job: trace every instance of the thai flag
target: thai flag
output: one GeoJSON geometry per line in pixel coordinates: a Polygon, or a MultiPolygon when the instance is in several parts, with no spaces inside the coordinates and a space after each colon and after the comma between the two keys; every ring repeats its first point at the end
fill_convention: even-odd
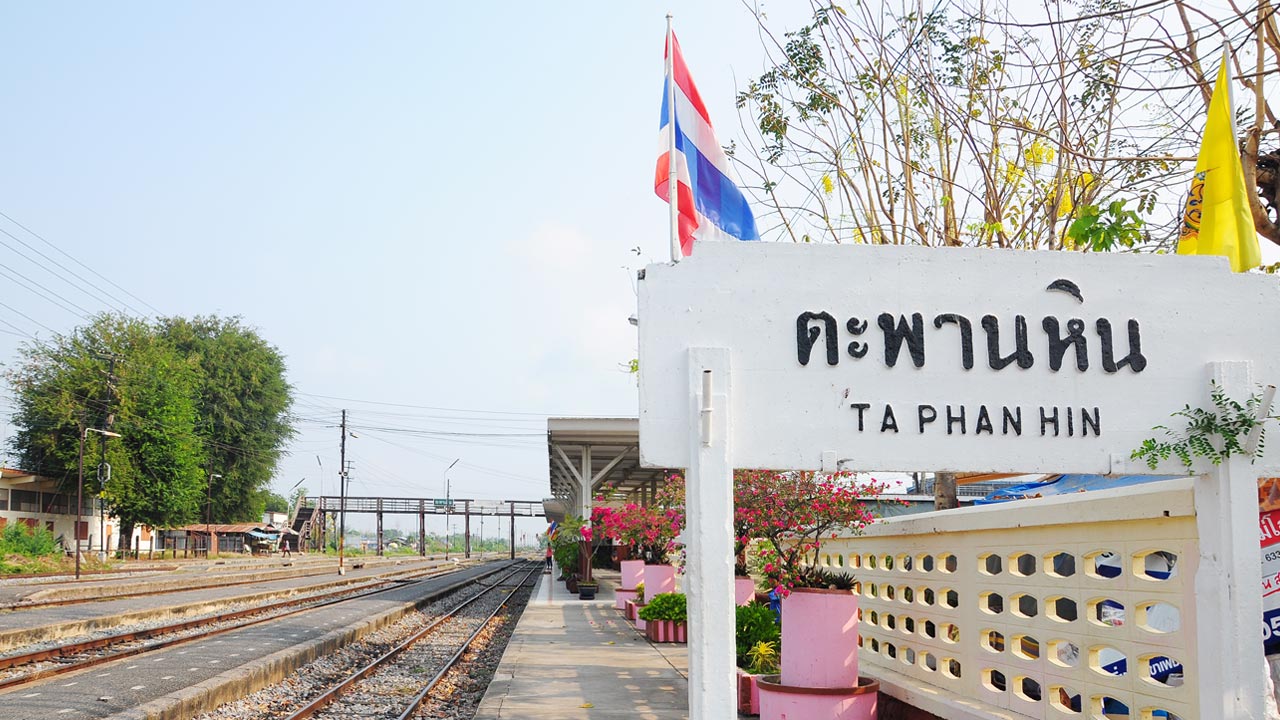
{"type": "Polygon", "coordinates": [[[738,240],[751,241],[759,238],[751,209],[741,191],[729,177],[729,161],[716,138],[705,106],[691,77],[673,32],[669,32],[666,50],[666,71],[660,127],[659,157],[655,174],[655,192],[661,198],[669,202],[673,118],[674,122],[674,148],[677,188],[678,228],[680,252],[685,256],[691,255],[695,234],[703,240],[715,237],[719,232],[738,240]]]}

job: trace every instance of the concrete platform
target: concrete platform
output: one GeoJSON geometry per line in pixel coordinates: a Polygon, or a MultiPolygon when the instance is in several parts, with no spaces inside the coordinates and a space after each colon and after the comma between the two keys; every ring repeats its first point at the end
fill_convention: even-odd
{"type": "Polygon", "coordinates": [[[685,644],[650,644],[612,605],[619,574],[593,570],[601,584],[596,601],[580,601],[549,574],[544,574],[518,625],[474,720],[608,720],[619,718],[646,720],[678,720],[688,717],[688,652],[685,644]]]}

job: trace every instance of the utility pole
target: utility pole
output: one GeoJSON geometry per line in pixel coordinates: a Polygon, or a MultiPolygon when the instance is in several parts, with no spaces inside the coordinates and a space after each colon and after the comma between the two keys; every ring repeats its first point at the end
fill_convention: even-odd
{"type": "MultiPolygon", "coordinates": [[[[109,550],[106,543],[105,528],[105,504],[103,500],[104,496],[105,484],[111,477],[111,468],[106,460],[105,451],[107,435],[100,435],[100,461],[97,475],[99,484],[98,501],[99,526],[100,560],[105,560],[106,554],[109,550]]],[[[115,416],[112,410],[112,401],[115,395],[117,379],[115,373],[115,365],[119,356],[109,352],[106,356],[108,363],[108,370],[105,385],[105,395],[104,400],[105,416],[104,429],[109,432],[113,431],[115,416]]]]}
{"type": "Polygon", "coordinates": [[[954,509],[958,507],[956,472],[936,472],[935,477],[934,493],[935,494],[935,510],[954,509]]]}
{"type": "Polygon", "coordinates": [[[339,477],[340,489],[340,523],[338,544],[339,562],[339,575],[345,575],[344,558],[345,526],[346,478],[347,473],[345,457],[345,442],[347,434],[346,423],[347,412],[344,408],[341,412],[340,469],[339,477]]]}
{"type": "Polygon", "coordinates": [[[448,471],[459,462],[461,458],[457,458],[448,466],[444,472],[446,488],[445,509],[445,560],[449,560],[449,548],[451,536],[449,525],[450,517],[451,503],[450,482],[448,476],[448,471]]]}
{"type": "Polygon", "coordinates": [[[206,557],[216,556],[218,553],[214,536],[211,531],[211,490],[213,479],[222,479],[223,475],[210,472],[207,483],[206,524],[207,541],[209,545],[206,552],[206,557]]]}

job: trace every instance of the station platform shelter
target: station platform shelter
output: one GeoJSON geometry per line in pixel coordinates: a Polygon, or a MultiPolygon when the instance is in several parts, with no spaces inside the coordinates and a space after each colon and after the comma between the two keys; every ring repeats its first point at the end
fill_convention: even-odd
{"type": "Polygon", "coordinates": [[[552,498],[544,502],[544,511],[549,521],[562,521],[567,516],[590,517],[593,498],[601,497],[609,504],[632,502],[647,504],[652,502],[660,486],[671,473],[669,469],[641,467],[639,451],[639,420],[635,417],[561,417],[547,419],[549,479],[552,498]]]}

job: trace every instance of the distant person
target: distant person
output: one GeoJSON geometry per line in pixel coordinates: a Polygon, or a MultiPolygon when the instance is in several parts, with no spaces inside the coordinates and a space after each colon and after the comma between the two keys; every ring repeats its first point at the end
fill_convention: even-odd
{"type": "Polygon", "coordinates": [[[548,546],[545,552],[545,567],[547,572],[551,571],[552,565],[552,549],[548,546]]]}
{"type": "Polygon", "coordinates": [[[283,543],[283,556],[287,558],[292,558],[290,546],[290,542],[287,538],[283,543]]]}

